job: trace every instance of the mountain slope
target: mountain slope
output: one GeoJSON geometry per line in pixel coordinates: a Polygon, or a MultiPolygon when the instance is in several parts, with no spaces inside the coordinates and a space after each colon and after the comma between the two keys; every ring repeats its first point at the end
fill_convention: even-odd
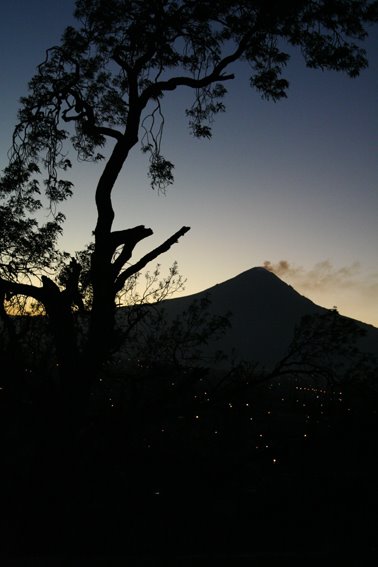
{"type": "Polygon", "coordinates": [[[265,365],[280,359],[285,353],[293,335],[294,328],[304,314],[321,314],[326,310],[302,296],[272,273],[262,268],[253,268],[233,278],[199,293],[184,297],[164,301],[164,307],[169,317],[174,317],[186,309],[195,300],[202,300],[207,294],[211,302],[209,309],[210,314],[224,314],[229,311],[232,315],[231,320],[232,327],[220,341],[213,345],[214,350],[220,349],[227,353],[234,349],[238,357],[245,360],[255,360],[265,365]]]}
{"type": "MultiPolygon", "coordinates": [[[[294,329],[304,315],[324,314],[328,311],[301,295],[275,275],[263,268],[253,268],[229,280],[198,293],[186,297],[167,300],[163,302],[164,309],[169,319],[177,317],[195,300],[199,301],[208,295],[211,301],[208,313],[221,315],[227,312],[232,312],[231,322],[232,326],[222,338],[208,347],[209,352],[220,350],[228,354],[234,349],[238,359],[258,362],[262,365],[268,367],[278,361],[284,356],[293,337],[294,329]]],[[[367,331],[367,336],[361,341],[360,346],[364,350],[378,354],[378,329],[361,323],[362,327],[367,331]]]]}

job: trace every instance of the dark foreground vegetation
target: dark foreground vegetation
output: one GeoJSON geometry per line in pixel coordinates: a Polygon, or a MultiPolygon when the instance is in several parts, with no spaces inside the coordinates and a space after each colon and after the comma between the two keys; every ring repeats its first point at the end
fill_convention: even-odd
{"type": "Polygon", "coordinates": [[[177,376],[177,371],[141,369],[132,389],[114,372],[103,373],[79,428],[70,427],[40,388],[32,394],[1,389],[1,547],[2,565],[42,565],[123,564],[210,565],[247,564],[256,565],[370,565],[376,556],[377,504],[377,391],[369,385],[330,386],[304,379],[276,379],[257,385],[230,379],[217,389],[219,382],[200,369],[177,376]]]}

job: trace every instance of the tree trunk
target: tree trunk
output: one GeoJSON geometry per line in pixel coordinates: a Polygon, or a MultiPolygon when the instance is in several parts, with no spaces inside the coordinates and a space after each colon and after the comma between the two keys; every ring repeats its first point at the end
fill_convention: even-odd
{"type": "Polygon", "coordinates": [[[56,301],[53,305],[49,305],[47,309],[47,314],[53,335],[55,346],[57,363],[57,372],[59,383],[57,394],[69,405],[73,403],[75,396],[75,391],[80,380],[78,373],[79,367],[79,354],[77,342],[77,333],[70,305],[66,304],[62,297],[58,297],[56,301]]]}
{"type": "Polygon", "coordinates": [[[113,345],[115,318],[115,304],[114,293],[112,289],[113,286],[107,285],[108,282],[103,282],[98,287],[97,292],[94,296],[92,311],[90,321],[89,334],[89,338],[86,350],[86,358],[88,363],[92,370],[98,369],[107,359],[111,351],[113,345]]]}
{"type": "Polygon", "coordinates": [[[111,260],[112,252],[106,238],[96,237],[96,242],[95,251],[92,256],[92,263],[91,267],[93,291],[93,301],[90,319],[88,343],[86,349],[85,357],[88,365],[93,372],[107,359],[113,341],[115,317],[115,300],[114,277],[112,269],[111,260]]]}

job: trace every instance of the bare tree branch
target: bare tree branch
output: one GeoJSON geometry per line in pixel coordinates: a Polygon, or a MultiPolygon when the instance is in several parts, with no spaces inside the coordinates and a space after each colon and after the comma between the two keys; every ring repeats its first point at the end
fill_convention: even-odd
{"type": "Polygon", "coordinates": [[[24,284],[10,281],[0,278],[0,289],[5,292],[14,295],[22,295],[32,297],[38,301],[44,302],[45,294],[46,290],[42,287],[38,287],[30,284],[24,284]]]}
{"type": "Polygon", "coordinates": [[[143,92],[140,97],[141,102],[143,107],[147,104],[150,99],[155,97],[163,91],[169,91],[174,90],[179,86],[187,86],[193,88],[200,88],[205,87],[217,81],[224,81],[234,79],[234,74],[222,74],[225,68],[231,63],[238,60],[242,55],[246,48],[246,37],[239,44],[236,50],[231,54],[223,58],[213,69],[211,73],[199,79],[196,79],[192,77],[182,76],[174,77],[165,81],[159,81],[147,87],[143,92]]]}
{"type": "Polygon", "coordinates": [[[169,238],[162,244],[150,252],[140,259],[137,263],[123,271],[116,280],[115,284],[115,288],[116,292],[120,291],[128,278],[145,267],[148,263],[156,258],[161,254],[169,250],[173,244],[177,243],[178,239],[189,231],[190,227],[183,226],[182,228],[169,238]]]}
{"type": "Polygon", "coordinates": [[[124,265],[132,256],[132,252],[135,247],[141,240],[150,236],[154,233],[151,228],[147,228],[143,225],[139,225],[139,226],[121,231],[115,231],[110,234],[111,242],[111,246],[113,253],[117,247],[123,245],[123,249],[112,265],[113,272],[116,277],[124,265]]]}

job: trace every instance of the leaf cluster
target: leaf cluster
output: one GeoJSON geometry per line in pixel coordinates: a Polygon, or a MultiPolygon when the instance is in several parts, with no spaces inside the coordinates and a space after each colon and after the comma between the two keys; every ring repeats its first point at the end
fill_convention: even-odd
{"type": "Polygon", "coordinates": [[[63,255],[56,250],[57,240],[61,233],[64,216],[61,212],[51,216],[51,220],[40,224],[38,214],[42,207],[39,184],[33,176],[39,172],[38,167],[32,162],[25,166],[19,162],[11,162],[0,182],[0,276],[9,281],[18,282],[52,269],[63,255]]]}

